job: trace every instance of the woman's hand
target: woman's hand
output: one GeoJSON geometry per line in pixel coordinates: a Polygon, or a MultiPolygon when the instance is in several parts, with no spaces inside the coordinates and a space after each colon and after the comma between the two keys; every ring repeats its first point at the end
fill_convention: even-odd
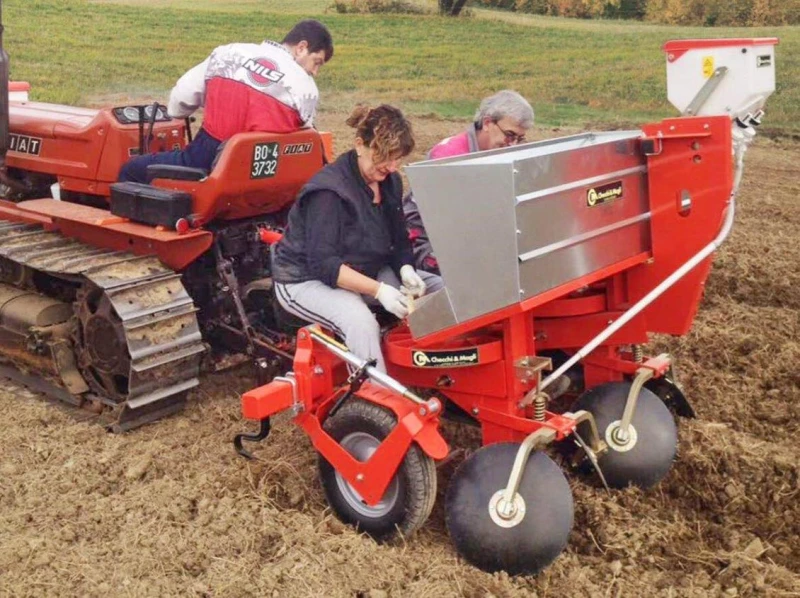
{"type": "Polygon", "coordinates": [[[391,313],[400,319],[404,318],[408,315],[409,311],[407,299],[400,291],[392,286],[381,282],[375,297],[387,311],[391,313]]]}
{"type": "Polygon", "coordinates": [[[426,284],[416,271],[412,265],[404,265],[400,270],[400,274],[402,283],[412,297],[420,297],[424,295],[426,288],[426,284]]]}

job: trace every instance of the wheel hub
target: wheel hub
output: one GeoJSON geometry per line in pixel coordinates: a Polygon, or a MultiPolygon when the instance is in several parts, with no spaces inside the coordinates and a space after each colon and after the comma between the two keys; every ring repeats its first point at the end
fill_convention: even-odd
{"type": "Polygon", "coordinates": [[[626,452],[631,450],[636,446],[638,439],[637,431],[633,425],[629,424],[627,432],[622,429],[621,420],[617,420],[608,425],[605,431],[605,440],[610,449],[620,452],[626,452]]]}
{"type": "Polygon", "coordinates": [[[505,528],[511,528],[516,526],[524,519],[526,511],[526,507],[524,499],[519,493],[515,493],[511,501],[505,500],[505,489],[501,489],[496,492],[489,501],[488,507],[490,516],[493,522],[499,526],[505,528]]]}
{"type": "MultiPolygon", "coordinates": [[[[397,479],[395,477],[387,488],[379,503],[369,506],[355,487],[354,487],[336,471],[335,476],[337,485],[342,495],[350,506],[363,517],[376,518],[383,517],[392,510],[398,500],[399,490],[397,479]]],[[[343,448],[357,460],[361,462],[366,462],[378,448],[380,441],[371,435],[363,432],[354,432],[344,437],[340,443],[343,448]]]]}
{"type": "Polygon", "coordinates": [[[108,371],[115,369],[123,356],[120,349],[125,339],[119,339],[117,328],[112,322],[101,316],[92,316],[86,324],[85,332],[87,343],[87,350],[94,365],[100,369],[108,371]]]}

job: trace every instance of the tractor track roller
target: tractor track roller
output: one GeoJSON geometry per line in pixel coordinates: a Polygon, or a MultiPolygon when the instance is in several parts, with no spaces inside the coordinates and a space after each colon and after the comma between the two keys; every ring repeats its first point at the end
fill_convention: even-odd
{"type": "Polygon", "coordinates": [[[571,490],[563,473],[556,463],[542,452],[532,453],[526,463],[513,506],[505,518],[498,515],[499,501],[506,487],[520,445],[515,443],[500,443],[482,447],[463,462],[450,480],[445,505],[447,528],[459,554],[476,567],[489,572],[504,571],[513,575],[535,575],[556,559],[566,546],[573,523],[573,502],[571,490]]]}
{"type": "Polygon", "coordinates": [[[163,265],[155,256],[138,256],[125,252],[100,249],[43,229],[41,226],[0,221],[0,301],[0,352],[7,363],[24,367],[25,373],[4,366],[2,374],[32,389],[74,405],[90,405],[93,410],[105,412],[103,418],[113,431],[124,431],[182,409],[187,391],[197,385],[200,359],[204,349],[196,316],[197,309],[183,286],[180,275],[163,265]]]}
{"type": "MultiPolygon", "coordinates": [[[[585,410],[591,412],[595,419],[600,437],[608,445],[608,449],[598,455],[598,465],[610,487],[621,488],[632,485],[646,489],[652,487],[667,475],[675,458],[677,450],[677,429],[672,415],[661,399],[647,388],[641,388],[628,435],[620,434],[619,426],[632,382],[612,382],[597,386],[584,393],[572,407],[572,411],[585,410]]],[[[588,424],[580,424],[578,431],[584,439],[589,437],[588,424]]]]}

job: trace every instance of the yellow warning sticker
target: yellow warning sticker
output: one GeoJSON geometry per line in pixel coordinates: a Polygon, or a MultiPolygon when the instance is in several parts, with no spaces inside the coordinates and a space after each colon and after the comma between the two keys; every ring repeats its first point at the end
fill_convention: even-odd
{"type": "Polygon", "coordinates": [[[702,58],[702,67],[703,77],[707,79],[713,75],[714,71],[714,56],[706,56],[702,58]]]}

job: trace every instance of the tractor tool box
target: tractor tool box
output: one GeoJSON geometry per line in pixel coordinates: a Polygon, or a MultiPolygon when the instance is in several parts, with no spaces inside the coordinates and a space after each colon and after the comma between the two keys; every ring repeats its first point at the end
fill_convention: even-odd
{"type": "Polygon", "coordinates": [[[110,210],[113,215],[128,218],[133,221],[153,225],[161,225],[173,228],[179,219],[188,217],[192,211],[192,198],[190,194],[182,191],[169,190],[132,182],[123,182],[111,185],[110,204],[110,210]]]}

